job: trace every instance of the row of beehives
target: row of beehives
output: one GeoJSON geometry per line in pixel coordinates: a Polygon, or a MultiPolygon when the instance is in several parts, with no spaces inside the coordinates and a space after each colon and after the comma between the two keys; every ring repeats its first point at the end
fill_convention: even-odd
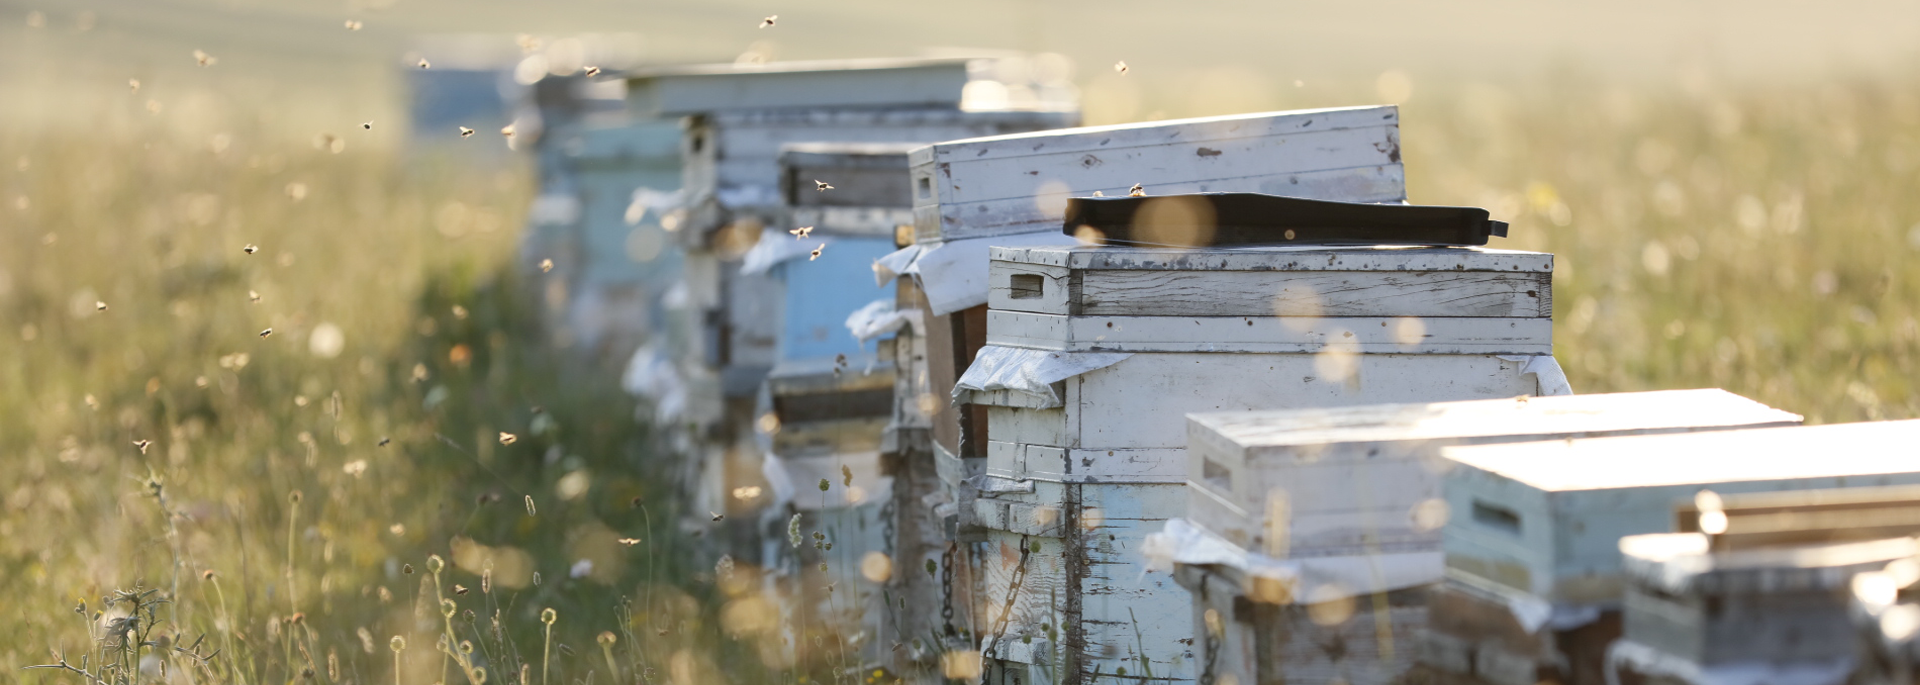
{"type": "MultiPolygon", "coordinates": [[[[1322,408],[1569,394],[1551,355],[1552,255],[1473,248],[1131,248],[1082,246],[1062,233],[1066,198],[1144,188],[1171,225],[1194,225],[1180,192],[1245,191],[1366,202],[1403,201],[1397,110],[1384,106],[1072,129],[1071,111],[962,109],[963,95],[983,73],[978,63],[939,61],[678,69],[631,76],[634,111],[678,120],[684,187],[671,201],[652,191],[587,205],[586,220],[625,214],[627,256],[661,255],[649,281],[661,294],[649,341],[627,373],[689,457],[669,465],[691,499],[689,524],[714,537],[736,565],[762,569],[774,601],[779,621],[750,620],[769,662],[891,671],[916,682],[955,676],[1018,684],[1100,680],[1389,682],[1423,654],[1433,673],[1530,685],[1544,669],[1586,674],[1622,601],[1618,538],[1667,529],[1673,499],[1709,483],[1722,492],[1909,481],[1898,465],[1873,471],[1864,460],[1748,457],[1804,440],[1858,459],[1891,456],[1845,443],[1887,438],[1911,427],[1782,429],[1750,443],[1719,435],[1671,457],[1625,466],[1658,451],[1637,439],[1617,458],[1605,439],[1542,447],[1493,468],[1435,469],[1442,444],[1782,423],[1794,418],[1718,393],[1543,399],[1203,419],[1190,439],[1188,413],[1322,408]],[[875,302],[869,273],[894,282],[894,293],[875,302]],[[1158,547],[1180,570],[1154,569],[1148,539],[1158,547]],[[1529,478],[1504,470],[1537,463],[1557,469],[1529,478]]],[[[586,224],[579,263],[600,256],[586,224]]]]}

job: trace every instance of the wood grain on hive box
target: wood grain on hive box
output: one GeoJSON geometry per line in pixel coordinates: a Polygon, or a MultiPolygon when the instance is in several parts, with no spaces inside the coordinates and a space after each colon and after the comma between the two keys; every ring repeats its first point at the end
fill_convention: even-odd
{"type": "Polygon", "coordinates": [[[1920,440],[1920,421],[1891,421],[1685,434],[1596,438],[1443,448],[1442,455],[1453,462],[1441,486],[1452,514],[1442,536],[1448,567],[1518,589],[1554,603],[1618,603],[1622,588],[1619,537],[1670,530],[1674,507],[1704,488],[1731,493],[1874,486],[1920,483],[1920,462],[1914,459],[1920,440]]]}

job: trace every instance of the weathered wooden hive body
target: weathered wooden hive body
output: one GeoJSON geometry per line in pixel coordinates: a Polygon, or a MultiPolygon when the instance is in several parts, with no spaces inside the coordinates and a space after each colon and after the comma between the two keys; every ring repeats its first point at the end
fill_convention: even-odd
{"type": "Polygon", "coordinates": [[[1442,533],[1447,577],[1430,598],[1432,655],[1453,655],[1452,670],[1471,669],[1475,678],[1499,685],[1536,683],[1543,672],[1559,671],[1561,681],[1577,685],[1602,682],[1606,649],[1620,636],[1620,612],[1627,582],[1618,541],[1624,536],[1674,531],[1673,510],[1705,488],[1721,494],[1920,484],[1920,466],[1912,458],[1920,420],[1682,434],[1596,438],[1442,448],[1451,466],[1441,486],[1451,515],[1442,533]]]}
{"type": "Polygon", "coordinates": [[[930,416],[931,447],[942,488],[924,499],[956,543],[939,567],[942,583],[940,613],[954,613],[953,649],[977,648],[980,623],[972,590],[979,586],[981,564],[991,561],[978,528],[958,525],[963,516],[971,518],[973,487],[967,480],[983,475],[987,456],[987,407],[955,405],[948,393],[987,341],[989,248],[996,246],[1067,245],[1075,242],[1060,231],[1068,198],[1103,193],[1123,196],[1137,182],[1157,193],[1180,191],[1262,191],[1303,197],[1366,202],[1398,202],[1405,198],[1399,154],[1397,108],[1381,107],[1266,113],[1081,128],[950,141],[911,152],[916,241],[875,265],[883,279],[904,275],[901,292],[924,317],[925,383],[914,382],[928,393],[902,394],[930,416]]]}
{"type": "Polygon", "coordinates": [[[1610,671],[1652,685],[1713,685],[1761,675],[1774,682],[1838,685],[1850,682],[1861,646],[1849,619],[1848,603],[1857,574],[1881,571],[1894,561],[1911,560],[1920,549],[1913,537],[1860,541],[1828,542],[1715,551],[1708,536],[1699,532],[1627,536],[1619,542],[1627,584],[1624,601],[1623,636],[1609,648],[1610,671]]]}
{"type": "Polygon", "coordinates": [[[1187,513],[1187,413],[1473,399],[1568,393],[1551,355],[1551,255],[1478,248],[1302,247],[1278,248],[993,247],[986,344],[955,388],[958,400],[986,407],[986,468],[967,524],[983,530],[989,551],[982,614],[992,619],[981,636],[991,669],[1061,673],[1079,683],[1096,673],[1186,681],[1200,677],[1205,656],[1183,641],[1194,637],[1190,623],[1191,599],[1165,572],[1149,573],[1141,543],[1166,520],[1187,513]]]}
{"type": "MultiPolygon", "coordinates": [[[[868,343],[848,330],[862,314],[884,329],[886,314],[872,306],[870,263],[894,249],[906,201],[905,147],[896,145],[813,143],[787,146],[781,157],[789,217],[780,226],[811,227],[805,237],[770,228],[743,260],[743,274],[767,273],[779,288],[777,361],[767,380],[759,430],[770,434],[764,469],[774,504],[763,518],[765,541],[761,562],[775,571],[780,596],[789,597],[794,630],[832,631],[847,639],[859,634],[891,634],[899,613],[884,606],[885,587],[864,575],[895,564],[890,555],[885,562],[867,560],[867,554],[891,555],[893,551],[895,473],[882,454],[882,440],[894,418],[896,373],[890,339],[868,343]],[[814,178],[831,180],[837,189],[823,193],[814,187],[814,178]],[[801,533],[800,545],[789,540],[790,529],[801,533]]],[[[889,656],[869,640],[856,651],[865,665],[889,656]]],[[[866,337],[886,336],[889,330],[873,330],[866,337]]]]}
{"type": "Polygon", "coordinates": [[[1425,587],[1441,580],[1440,528],[1448,516],[1440,493],[1441,447],[1564,438],[1793,425],[1801,418],[1720,390],[1668,391],[1189,415],[1187,522],[1200,530],[1166,538],[1188,543],[1169,550],[1177,581],[1194,593],[1196,643],[1212,650],[1215,682],[1230,675],[1242,684],[1274,681],[1375,685],[1393,681],[1413,664],[1426,618],[1425,587]],[[1349,619],[1322,626],[1305,604],[1354,601],[1358,602],[1349,619]],[[1383,631],[1369,596],[1386,592],[1390,621],[1383,631]],[[1278,583],[1279,594],[1256,587],[1259,582],[1278,583]],[[1322,648],[1333,643],[1346,645],[1343,651],[1322,648]]]}
{"type": "MultiPolygon", "coordinates": [[[[765,487],[754,442],[755,397],[764,378],[779,360],[787,292],[771,270],[743,272],[742,261],[766,233],[792,241],[779,159],[783,144],[802,142],[925,142],[1071,125],[1078,120],[1073,109],[970,111],[960,107],[975,61],[963,59],[868,60],[676,67],[629,73],[629,109],[638,116],[679,118],[682,128],[683,185],[676,208],[663,219],[685,252],[682,287],[668,298],[678,343],[670,353],[684,409],[665,420],[684,429],[683,449],[697,456],[686,477],[693,501],[690,512],[726,511],[747,519],[768,500],[736,497],[744,488],[765,487]]],[[[867,274],[872,256],[850,242],[825,251],[815,267],[833,263],[867,274]]],[[[757,548],[761,534],[737,524],[724,537],[739,552],[757,548]]],[[[854,186],[836,184],[835,192],[860,193],[854,186]]],[[[891,248],[891,232],[882,240],[891,248]]]]}

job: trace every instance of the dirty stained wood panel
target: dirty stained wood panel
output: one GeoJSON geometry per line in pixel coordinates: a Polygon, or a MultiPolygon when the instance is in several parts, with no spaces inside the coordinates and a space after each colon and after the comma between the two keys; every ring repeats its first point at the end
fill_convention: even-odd
{"type": "Polygon", "coordinates": [[[1669,531],[1673,508],[1704,488],[1727,494],[1920,483],[1920,469],[1905,446],[1920,443],[1920,422],[1912,420],[1710,432],[1595,438],[1443,448],[1442,455],[1458,465],[1444,476],[1442,490],[1452,515],[1442,534],[1448,567],[1562,603],[1618,602],[1624,585],[1618,540],[1626,536],[1669,531]]]}
{"type": "Polygon", "coordinates": [[[1298,317],[1389,316],[1446,317],[1551,317],[1551,273],[1458,271],[1434,272],[1313,272],[1282,279],[1269,272],[1183,272],[1098,270],[1085,272],[1078,286],[1078,310],[1070,313],[1093,316],[1276,316],[1298,317]]]}
{"type": "Polygon", "coordinates": [[[1210,352],[1222,353],[1315,354],[1329,349],[1356,354],[1477,355],[1551,355],[1551,318],[1478,317],[1282,317],[1069,316],[1006,311],[988,311],[988,345],[1083,352],[1210,352]]]}
{"type": "Polygon", "coordinates": [[[1163,143],[1157,145],[1092,151],[1050,151],[1014,158],[948,156],[950,160],[938,168],[934,179],[941,203],[974,214],[970,207],[997,200],[1022,199],[1030,204],[1038,188],[1049,181],[1064,184],[1067,189],[1128,187],[1139,182],[1149,195],[1166,194],[1158,189],[1161,177],[1176,182],[1194,182],[1364,167],[1381,167],[1397,163],[1391,157],[1397,153],[1397,129],[1387,125],[1242,139],[1220,144],[1222,155],[1197,155],[1197,144],[1163,143]]]}
{"type": "Polygon", "coordinates": [[[1153,247],[996,246],[989,249],[989,258],[996,262],[1058,266],[1078,270],[1241,271],[1491,271],[1552,272],[1554,263],[1553,254],[1479,247],[1395,247],[1285,246],[1203,250],[1153,247]]]}
{"type": "Polygon", "coordinates": [[[1073,428],[1071,448],[1184,448],[1186,440],[1186,413],[1508,397],[1539,392],[1533,377],[1520,375],[1520,363],[1482,355],[1359,355],[1351,358],[1353,372],[1345,378],[1328,377],[1313,354],[1138,354],[1116,364],[1067,380],[1067,421],[1073,428]]]}

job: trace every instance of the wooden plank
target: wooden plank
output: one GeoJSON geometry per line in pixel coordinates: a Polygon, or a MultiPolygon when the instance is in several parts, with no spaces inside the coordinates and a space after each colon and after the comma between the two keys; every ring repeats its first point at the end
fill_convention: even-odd
{"type": "MultiPolygon", "coordinates": [[[[1032,196],[967,203],[914,207],[917,239],[927,242],[1061,230],[1067,198],[1090,196],[1097,191],[1113,197],[1127,194],[1135,180],[1108,187],[1103,179],[1084,183],[1067,191],[1053,190],[1067,185],[1048,185],[1038,180],[1028,189],[1032,196]]],[[[1361,202],[1396,202],[1404,199],[1404,170],[1397,164],[1314,170],[1286,171],[1259,175],[1182,181],[1170,174],[1153,175],[1155,193],[1165,195],[1207,192],[1255,192],[1301,198],[1361,202]]]]}
{"type": "Polygon", "coordinates": [[[1066,381],[1068,425],[1074,427],[1075,444],[1065,446],[1087,449],[1185,448],[1187,413],[1265,409],[1346,406],[1424,400],[1481,399],[1537,393],[1534,379],[1519,374],[1521,364],[1487,355],[1430,355],[1366,354],[1353,357],[1353,374],[1345,378],[1327,377],[1312,354],[1142,354],[1066,381]]]}
{"type": "Polygon", "coordinates": [[[627,77],[629,110],[655,116],[682,115],[720,110],[792,107],[958,106],[963,85],[968,81],[967,59],[888,59],[791,62],[747,66],[724,64],[665,67],[635,72],[627,77]]]}
{"type": "Polygon", "coordinates": [[[1551,355],[1552,322],[1549,318],[1459,317],[1234,317],[1068,316],[994,310],[987,313],[989,345],[1081,352],[1194,352],[1288,354],[1315,354],[1329,350],[1360,355],[1387,354],[1441,355],[1551,355]]]}
{"type": "MultiPolygon", "coordinates": [[[[1909,536],[1920,533],[1920,487],[1897,486],[1885,488],[1856,488],[1733,495],[1721,498],[1721,513],[1727,518],[1724,531],[1710,537],[1716,551],[1823,542],[1870,540],[1909,536]]],[[[1675,532],[1698,532],[1699,511],[1691,500],[1675,508],[1675,532]]]]}
{"type": "MultiPolygon", "coordinates": [[[[1310,272],[1279,279],[1271,272],[1241,271],[1204,272],[1088,270],[1081,279],[1074,314],[1090,316],[1166,316],[1199,317],[1239,316],[1350,317],[1551,317],[1551,274],[1489,271],[1414,271],[1310,272]]],[[[1065,313],[1016,306],[1027,301],[1015,301],[1005,307],[990,301],[990,308],[1049,313],[1065,313]]]]}
{"type": "Polygon", "coordinates": [[[1284,246],[1238,249],[1214,249],[1200,250],[1142,247],[995,246],[989,250],[991,260],[1061,266],[1077,270],[1244,271],[1507,271],[1551,273],[1554,262],[1553,254],[1478,247],[1392,247],[1284,246]]]}

